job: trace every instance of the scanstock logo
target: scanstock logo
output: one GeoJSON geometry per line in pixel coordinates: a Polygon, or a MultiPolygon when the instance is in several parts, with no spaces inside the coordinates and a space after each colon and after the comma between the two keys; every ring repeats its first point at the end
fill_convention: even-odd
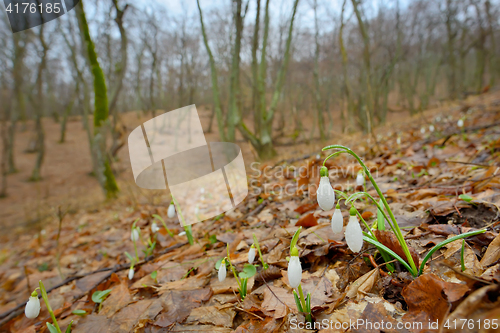
{"type": "Polygon", "coordinates": [[[226,142],[211,142],[207,143],[195,105],[191,105],[165,113],[145,122],[133,130],[128,138],[130,160],[135,182],[140,188],[162,190],[169,188],[176,207],[176,211],[181,225],[190,225],[216,216],[234,208],[245,199],[248,193],[248,186],[245,167],[242,152],[237,144],[226,142]]]}
{"type": "Polygon", "coordinates": [[[43,24],[55,19],[65,14],[75,7],[79,2],[81,0],[3,0],[11,28],[14,33],[29,29],[43,24]]]}

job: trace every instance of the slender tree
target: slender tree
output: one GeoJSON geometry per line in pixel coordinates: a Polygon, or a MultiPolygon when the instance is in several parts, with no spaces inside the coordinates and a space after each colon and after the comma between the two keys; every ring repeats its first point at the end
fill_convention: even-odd
{"type": "Polygon", "coordinates": [[[80,30],[82,38],[85,43],[88,55],[88,61],[90,65],[94,83],[94,132],[91,146],[96,162],[94,171],[105,194],[109,198],[116,197],[119,190],[112,170],[110,160],[105,148],[106,142],[106,123],[108,122],[109,108],[107,96],[107,89],[103,71],[100,66],[95,49],[94,44],[91,38],[83,5],[83,1],[80,1],[76,7],[80,30]]]}

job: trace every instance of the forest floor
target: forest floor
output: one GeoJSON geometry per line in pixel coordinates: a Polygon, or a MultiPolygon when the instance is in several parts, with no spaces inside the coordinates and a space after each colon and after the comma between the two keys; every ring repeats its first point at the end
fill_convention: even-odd
{"type": "MultiPolygon", "coordinates": [[[[405,120],[393,119],[385,126],[376,129],[375,139],[359,134],[333,137],[328,143],[348,146],[361,156],[372,171],[412,249],[421,260],[432,246],[455,235],[480,228],[488,228],[485,234],[468,238],[464,250],[464,272],[460,263],[461,241],[452,242],[434,254],[420,277],[412,277],[401,265],[391,276],[371,245],[365,243],[361,254],[351,253],[342,234],[334,234],[330,227],[332,211],[322,211],[316,203],[315,186],[319,180],[319,168],[325,156],[319,143],[279,147],[280,156],[274,161],[257,165],[261,173],[247,167],[254,158],[252,151],[243,149],[250,181],[249,196],[237,208],[221,217],[192,225],[195,244],[189,246],[177,218],[167,218],[168,194],[163,191],[144,191],[136,188],[129,170],[127,148],[121,150],[120,184],[123,194],[118,200],[97,204],[103,198],[97,187],[90,188],[90,160],[85,135],[78,138],[69,136],[67,145],[48,144],[48,149],[61,151],[60,157],[47,162],[44,182],[33,196],[32,184],[23,182],[30,174],[21,172],[12,180],[11,197],[3,199],[1,219],[25,212],[19,219],[30,220],[47,213],[52,223],[4,224],[16,228],[17,236],[4,240],[0,247],[0,332],[48,332],[44,322],[52,320],[44,304],[37,320],[24,317],[24,304],[40,279],[45,283],[53,309],[63,331],[72,320],[74,332],[293,332],[294,323],[304,323],[304,316],[297,311],[287,275],[287,259],[291,239],[297,228],[302,225],[298,246],[303,270],[302,287],[312,294],[311,308],[316,322],[330,325],[309,331],[330,332],[346,331],[337,327],[361,320],[386,324],[384,332],[460,332],[465,318],[468,332],[495,332],[494,318],[500,321],[500,238],[499,234],[500,198],[500,96],[498,92],[469,98],[464,102],[444,106],[405,120]],[[219,283],[215,263],[226,255],[228,243],[231,261],[241,272],[254,234],[259,241],[268,270],[264,270],[256,257],[257,274],[248,280],[248,296],[243,300],[238,296],[237,283],[230,271],[225,281],[219,283]],[[153,213],[162,216],[175,235],[170,237],[163,227],[157,234],[157,246],[152,255],[144,259],[147,238],[152,236],[153,213]],[[133,280],[127,278],[130,263],[124,252],[135,253],[130,236],[131,224],[136,221],[141,230],[139,249],[140,262],[135,265],[133,280]],[[111,293],[101,307],[92,300],[94,291],[110,289],[111,293]],[[58,205],[64,214],[60,231],[53,211],[58,205]],[[50,169],[69,160],[67,173],[50,169]],[[469,203],[458,197],[465,193],[473,198],[469,203]],[[459,118],[465,118],[463,130],[456,126],[459,118]],[[427,324],[437,322],[439,327],[427,329],[427,324]]],[[[332,186],[352,194],[358,167],[353,159],[342,155],[329,161],[332,186]]],[[[376,206],[366,201],[357,201],[356,207],[371,225],[377,215],[376,206]]],[[[57,125],[47,131],[48,141],[57,142],[57,125]]],[[[349,328],[354,332],[382,332],[361,326],[349,328]]],[[[18,140],[18,146],[28,146],[29,137],[28,133],[18,140]]],[[[68,130],[81,130],[81,122],[72,121],[68,130]]],[[[29,162],[18,159],[21,170],[29,170],[29,162]]],[[[127,127],[133,128],[142,121],[131,119],[127,127]]],[[[346,225],[348,208],[341,204],[346,225]]],[[[368,183],[367,191],[376,197],[373,187],[368,183]]]]}

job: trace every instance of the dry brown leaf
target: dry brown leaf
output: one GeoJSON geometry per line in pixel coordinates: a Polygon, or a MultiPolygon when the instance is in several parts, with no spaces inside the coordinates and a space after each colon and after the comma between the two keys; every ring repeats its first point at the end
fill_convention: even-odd
{"type": "Polygon", "coordinates": [[[494,263],[500,259],[500,233],[489,245],[483,257],[480,262],[483,267],[486,267],[494,263]]]}
{"type": "Polygon", "coordinates": [[[301,217],[295,225],[295,226],[299,227],[301,226],[305,228],[314,227],[312,226],[317,226],[318,224],[317,218],[315,217],[313,213],[311,213],[301,217]]]}
{"type": "Polygon", "coordinates": [[[346,296],[352,299],[352,298],[357,297],[358,301],[364,297],[364,293],[370,292],[373,287],[379,276],[379,270],[380,269],[376,268],[366,273],[351,284],[348,288],[346,292],[346,296]]]}
{"type": "Polygon", "coordinates": [[[191,312],[185,322],[187,324],[208,324],[225,327],[229,328],[233,326],[233,321],[236,314],[233,304],[226,304],[228,305],[216,306],[212,306],[200,307],[192,309],[191,312]]]}
{"type": "Polygon", "coordinates": [[[130,303],[131,299],[130,293],[127,285],[122,282],[111,290],[110,296],[106,298],[102,304],[102,311],[98,314],[106,316],[109,318],[121,309],[128,305],[130,303]]]}
{"type": "Polygon", "coordinates": [[[163,295],[161,299],[162,305],[165,311],[159,315],[154,323],[154,325],[162,327],[167,327],[177,322],[179,323],[184,321],[189,315],[192,309],[201,305],[203,302],[208,300],[212,295],[212,290],[209,288],[203,288],[203,289],[184,291],[170,291],[163,295]]]}
{"type": "Polygon", "coordinates": [[[441,324],[451,308],[451,303],[460,299],[469,289],[466,285],[453,283],[449,283],[444,281],[434,274],[431,273],[420,276],[403,289],[402,294],[408,306],[408,313],[404,315],[403,320],[410,322],[426,322],[438,320],[441,324]]]}
{"type": "MultiPolygon", "coordinates": [[[[408,262],[407,258],[402,248],[393,232],[389,231],[381,230],[375,230],[374,233],[378,241],[393,251],[397,254],[403,259],[408,262]]],[[[419,263],[420,261],[418,253],[411,247],[409,247],[409,251],[416,266],[419,267],[419,263]]]]}

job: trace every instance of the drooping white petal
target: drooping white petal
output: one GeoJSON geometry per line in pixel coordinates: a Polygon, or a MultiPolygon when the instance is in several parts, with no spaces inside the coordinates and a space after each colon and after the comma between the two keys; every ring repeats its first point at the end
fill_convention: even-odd
{"type": "Polygon", "coordinates": [[[171,205],[169,206],[167,214],[169,218],[173,218],[175,215],[175,206],[173,204],[169,204],[171,205]]]}
{"type": "Polygon", "coordinates": [[[131,240],[134,241],[134,242],[139,240],[139,233],[137,229],[138,228],[133,228],[131,232],[131,240]]]}
{"type": "Polygon", "coordinates": [[[331,220],[331,226],[332,230],[334,233],[338,233],[342,232],[343,226],[343,217],[341,212],[339,208],[335,209],[335,210],[331,220]]]}
{"type": "Polygon", "coordinates": [[[226,276],[226,267],[225,262],[222,262],[219,268],[218,275],[219,282],[221,282],[225,280],[226,276]]]}
{"type": "Polygon", "coordinates": [[[288,264],[288,275],[289,285],[293,288],[297,288],[301,282],[302,274],[302,269],[299,257],[297,256],[292,256],[288,264]]]}
{"type": "Polygon", "coordinates": [[[359,222],[356,216],[350,216],[348,224],[345,231],[345,237],[347,244],[351,251],[356,253],[360,251],[362,247],[363,243],[363,237],[362,230],[360,226],[359,222]]]}
{"type": "Polygon", "coordinates": [[[460,118],[457,122],[457,126],[461,128],[462,127],[464,126],[464,121],[461,119],[460,118]]]}
{"type": "Polygon", "coordinates": [[[128,274],[128,279],[131,280],[132,280],[134,276],[134,272],[135,273],[133,268],[130,268],[128,274]]]}
{"type": "Polygon", "coordinates": [[[252,264],[255,258],[256,254],[256,249],[253,247],[252,246],[249,250],[248,255],[248,261],[251,265],[252,264]]]}
{"type": "Polygon", "coordinates": [[[25,308],[25,313],[26,317],[31,319],[35,318],[39,315],[41,306],[40,305],[40,301],[38,297],[30,296],[25,308]]]}
{"type": "Polygon", "coordinates": [[[335,193],[330,183],[328,176],[323,176],[325,177],[321,177],[319,185],[317,192],[317,200],[320,207],[325,211],[331,210],[333,208],[335,200],[335,193]]]}
{"type": "Polygon", "coordinates": [[[357,186],[363,186],[364,184],[364,179],[365,181],[364,174],[361,172],[360,172],[357,174],[356,181],[357,186]]]}
{"type": "Polygon", "coordinates": [[[158,226],[156,222],[153,222],[151,226],[151,230],[153,234],[159,231],[160,228],[158,226]]]}

